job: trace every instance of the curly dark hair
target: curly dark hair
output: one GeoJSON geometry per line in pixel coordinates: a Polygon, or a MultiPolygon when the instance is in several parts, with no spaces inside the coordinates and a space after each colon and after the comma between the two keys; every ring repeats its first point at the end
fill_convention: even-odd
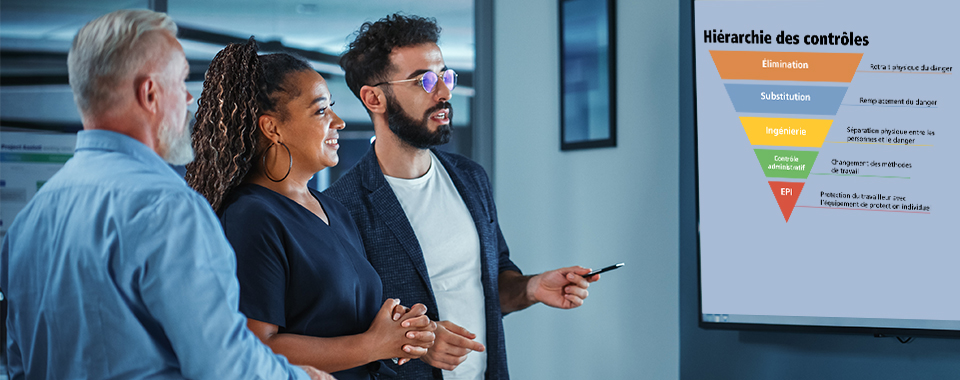
{"type": "Polygon", "coordinates": [[[394,48],[412,46],[430,42],[434,43],[438,42],[441,29],[434,18],[426,18],[412,15],[408,16],[397,13],[381,19],[376,22],[366,22],[360,26],[353,41],[349,45],[348,50],[341,56],[339,63],[345,72],[345,79],[350,89],[356,97],[360,98],[360,90],[362,86],[386,80],[386,76],[393,68],[390,59],[390,54],[394,48]]]}
{"type": "Polygon", "coordinates": [[[258,56],[256,41],[251,37],[246,44],[231,44],[219,52],[211,62],[207,70],[191,137],[196,159],[187,165],[185,178],[188,184],[207,199],[215,211],[219,212],[226,195],[243,181],[254,166],[259,155],[269,146],[261,141],[258,123],[259,117],[268,112],[275,113],[281,119],[286,118],[285,109],[279,105],[298,95],[291,86],[286,86],[287,77],[292,73],[313,69],[303,59],[284,53],[258,56]]]}

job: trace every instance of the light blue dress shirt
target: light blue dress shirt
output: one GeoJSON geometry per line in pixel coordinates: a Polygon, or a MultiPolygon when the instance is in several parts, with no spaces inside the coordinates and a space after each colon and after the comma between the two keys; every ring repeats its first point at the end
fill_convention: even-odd
{"type": "Polygon", "coordinates": [[[97,130],[79,132],[75,156],[42,187],[14,221],[3,241],[0,256],[0,285],[8,301],[7,342],[10,378],[17,379],[274,379],[308,378],[306,374],[266,347],[246,328],[244,316],[238,312],[239,285],[236,276],[236,259],[208,202],[193,190],[151,149],[128,136],[108,131],[97,130]]]}

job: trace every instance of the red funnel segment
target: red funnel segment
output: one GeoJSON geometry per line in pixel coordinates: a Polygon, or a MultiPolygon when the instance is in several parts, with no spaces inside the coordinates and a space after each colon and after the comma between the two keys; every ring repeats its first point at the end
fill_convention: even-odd
{"type": "Polygon", "coordinates": [[[804,184],[803,182],[790,182],[768,181],[781,210],[786,222],[788,222],[804,184]]]}

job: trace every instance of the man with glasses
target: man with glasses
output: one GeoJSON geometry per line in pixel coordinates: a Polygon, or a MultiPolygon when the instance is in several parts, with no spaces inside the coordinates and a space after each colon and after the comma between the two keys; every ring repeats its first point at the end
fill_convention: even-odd
{"type": "Polygon", "coordinates": [[[589,270],[576,265],[525,277],[511,260],[499,226],[492,191],[487,175],[479,165],[462,156],[432,149],[449,141],[453,109],[449,102],[457,82],[457,74],[446,66],[437,43],[440,29],[432,19],[394,14],[373,23],[364,23],[340,61],[350,90],[364,103],[375,127],[376,141],[359,163],[324,192],[346,205],[359,228],[369,260],[382,278],[385,296],[428,305],[428,317],[439,321],[434,344],[423,357],[395,369],[404,379],[508,379],[502,315],[540,303],[567,310],[582,305],[589,283],[599,278],[583,279],[589,270]]]}

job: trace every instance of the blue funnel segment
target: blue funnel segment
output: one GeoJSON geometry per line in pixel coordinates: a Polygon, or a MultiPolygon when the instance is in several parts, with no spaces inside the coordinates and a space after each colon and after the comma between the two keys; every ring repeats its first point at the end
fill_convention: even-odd
{"type": "Polygon", "coordinates": [[[751,113],[797,114],[810,115],[836,115],[848,87],[822,86],[802,86],[755,84],[724,84],[736,112],[751,113]]]}

